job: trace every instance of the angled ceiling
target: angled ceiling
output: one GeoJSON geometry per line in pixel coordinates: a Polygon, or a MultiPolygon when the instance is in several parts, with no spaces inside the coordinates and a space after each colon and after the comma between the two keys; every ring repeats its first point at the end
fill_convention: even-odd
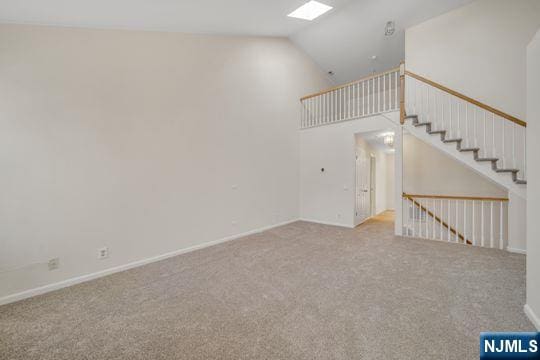
{"type": "Polygon", "coordinates": [[[323,70],[335,72],[332,79],[337,84],[357,79],[368,74],[388,69],[397,65],[404,57],[404,29],[472,1],[464,0],[318,0],[335,8],[311,22],[285,16],[308,0],[83,0],[0,0],[0,23],[20,23],[102,28],[174,31],[192,33],[259,36],[286,36],[315,60],[323,70]],[[389,19],[396,22],[396,33],[390,37],[384,37],[384,26],[389,19]]]}
{"type": "Polygon", "coordinates": [[[312,22],[287,17],[288,14],[307,1],[303,0],[139,0],[0,0],[0,22],[22,23],[107,28],[174,31],[194,33],[240,35],[288,36],[306,26],[317,22],[331,15],[335,11],[351,0],[319,0],[335,8],[312,22]]]}
{"type": "Polygon", "coordinates": [[[333,79],[335,83],[343,83],[358,79],[371,73],[387,70],[398,65],[404,58],[405,38],[404,29],[468,3],[473,0],[356,0],[338,9],[330,16],[300,30],[291,36],[292,41],[309,55],[326,71],[334,71],[333,79]],[[387,38],[384,34],[385,26],[387,21],[395,21],[396,29],[394,35],[387,38]],[[372,61],[372,56],[378,57],[372,61]]]}

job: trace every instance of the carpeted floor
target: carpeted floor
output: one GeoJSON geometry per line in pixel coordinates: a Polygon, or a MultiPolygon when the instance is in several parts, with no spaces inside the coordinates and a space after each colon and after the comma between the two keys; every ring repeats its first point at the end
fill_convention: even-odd
{"type": "Polygon", "coordinates": [[[535,330],[523,313],[525,298],[525,256],[500,251],[422,240],[393,237],[390,214],[371,220],[354,230],[303,222],[299,222],[245,238],[201,250],[16,303],[0,307],[0,359],[109,359],[448,359],[477,359],[479,331],[535,330]]]}

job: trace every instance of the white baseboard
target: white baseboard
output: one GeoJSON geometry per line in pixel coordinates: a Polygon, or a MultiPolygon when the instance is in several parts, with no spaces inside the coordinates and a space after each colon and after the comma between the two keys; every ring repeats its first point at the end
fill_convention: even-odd
{"type": "Polygon", "coordinates": [[[345,225],[343,224],[330,222],[314,220],[311,219],[301,218],[300,221],[308,222],[325,225],[335,226],[349,228],[354,228],[354,226],[345,225]]]}
{"type": "Polygon", "coordinates": [[[7,304],[67,287],[92,280],[119,272],[148,264],[193,251],[201,249],[222,243],[265,231],[299,221],[299,219],[295,219],[260,228],[239,234],[234,235],[190,247],[177,250],[156,256],[136,261],[122,265],[100,271],[72,278],[58,282],[12,294],[0,298],[0,305],[7,304]]]}
{"type": "Polygon", "coordinates": [[[526,255],[526,250],[515,248],[508,247],[505,249],[509,252],[513,253],[522,254],[526,255]]]}
{"type": "Polygon", "coordinates": [[[528,304],[525,304],[524,307],[524,311],[527,316],[529,319],[534,325],[539,332],[540,330],[540,317],[535,314],[528,304]]]}

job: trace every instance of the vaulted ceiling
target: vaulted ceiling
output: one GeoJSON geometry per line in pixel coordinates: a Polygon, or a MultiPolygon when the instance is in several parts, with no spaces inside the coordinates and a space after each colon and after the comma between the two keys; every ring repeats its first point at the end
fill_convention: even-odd
{"type": "Polygon", "coordinates": [[[326,71],[333,71],[333,82],[338,83],[348,82],[362,77],[374,72],[379,72],[398,66],[400,61],[404,60],[405,38],[405,29],[470,2],[472,0],[355,0],[338,9],[331,15],[293,34],[290,39],[308,54],[326,71]],[[396,29],[392,36],[385,36],[385,26],[388,21],[394,21],[396,29]]]}
{"type": "Polygon", "coordinates": [[[181,32],[232,35],[286,36],[291,38],[293,42],[308,54],[326,71],[334,71],[333,82],[340,83],[349,81],[371,73],[396,66],[404,57],[404,29],[408,27],[467,3],[472,0],[318,0],[335,8],[331,11],[311,22],[285,16],[307,0],[86,0],[0,0],[0,22],[125,29],[177,31],[181,32]],[[389,19],[396,22],[396,33],[389,37],[384,36],[384,26],[389,19]]]}
{"type": "MultiPolygon", "coordinates": [[[[90,27],[174,31],[195,33],[234,35],[288,36],[314,22],[291,18],[285,16],[307,1],[305,0],[0,0],[0,21],[7,22],[90,27]]],[[[319,0],[338,9],[346,4],[351,0],[319,0]]],[[[319,21],[332,14],[333,10],[316,20],[319,21]]]]}

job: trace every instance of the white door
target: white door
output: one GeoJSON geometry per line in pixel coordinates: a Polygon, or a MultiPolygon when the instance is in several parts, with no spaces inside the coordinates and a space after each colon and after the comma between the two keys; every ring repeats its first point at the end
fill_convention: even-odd
{"type": "Polygon", "coordinates": [[[358,225],[370,217],[371,208],[370,193],[370,176],[371,160],[365,150],[358,147],[356,157],[356,193],[355,225],[358,225]]]}

